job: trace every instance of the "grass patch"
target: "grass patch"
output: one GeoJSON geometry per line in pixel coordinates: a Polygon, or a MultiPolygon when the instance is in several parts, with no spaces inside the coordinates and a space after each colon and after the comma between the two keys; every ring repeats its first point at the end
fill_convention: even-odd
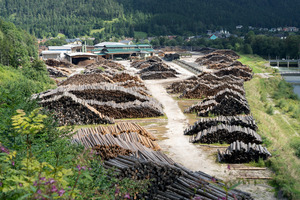
{"type": "Polygon", "coordinates": [[[134,33],[134,37],[137,38],[141,38],[139,39],[146,38],[148,37],[148,34],[145,32],[139,32],[135,31],[134,33]]]}
{"type": "Polygon", "coordinates": [[[57,38],[65,38],[66,37],[65,34],[59,33],[58,32],[57,38]]]}
{"type": "Polygon", "coordinates": [[[253,71],[255,73],[273,73],[274,71],[271,67],[267,67],[269,63],[264,59],[259,56],[255,55],[249,55],[241,54],[240,57],[241,58],[237,60],[241,62],[245,65],[248,65],[253,71]]]}
{"type": "Polygon", "coordinates": [[[279,77],[264,79],[255,76],[252,80],[245,83],[246,96],[250,106],[253,115],[257,122],[259,128],[259,132],[262,137],[267,143],[268,149],[273,155],[266,163],[269,167],[275,171],[274,179],[272,183],[279,191],[279,189],[290,199],[300,199],[300,159],[296,157],[294,148],[290,145],[290,141],[294,141],[300,137],[295,133],[300,131],[300,123],[299,119],[292,118],[291,114],[287,113],[278,106],[280,113],[271,115],[267,114],[265,107],[266,102],[260,100],[263,99],[269,103],[273,103],[267,101],[273,101],[275,105],[284,100],[287,105],[299,105],[299,100],[295,100],[288,98],[284,95],[277,95],[281,97],[277,99],[271,98],[271,100],[265,99],[262,95],[273,97],[278,90],[278,86],[281,80],[279,77]]]}
{"type": "Polygon", "coordinates": [[[95,33],[100,33],[104,31],[105,29],[106,28],[102,28],[100,29],[95,29],[91,30],[91,34],[90,32],[91,35],[95,33]]]}

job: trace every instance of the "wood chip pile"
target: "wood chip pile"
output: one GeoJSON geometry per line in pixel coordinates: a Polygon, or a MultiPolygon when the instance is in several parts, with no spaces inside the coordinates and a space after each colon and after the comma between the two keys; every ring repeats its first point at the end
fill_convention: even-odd
{"type": "Polygon", "coordinates": [[[241,115],[237,116],[219,116],[215,118],[202,118],[196,122],[191,126],[186,129],[185,128],[184,135],[194,135],[203,130],[208,129],[213,126],[218,126],[216,125],[222,124],[232,126],[237,126],[246,127],[251,129],[255,131],[257,131],[258,128],[253,117],[254,116],[249,115],[243,116],[244,115],[241,115]]]}
{"type": "Polygon", "coordinates": [[[211,126],[211,127],[198,132],[197,134],[190,137],[190,142],[193,143],[199,143],[197,142],[209,144],[216,143],[227,143],[229,144],[237,140],[242,141],[248,143],[254,143],[261,144],[262,140],[260,136],[253,130],[249,128],[237,126],[233,126],[221,124],[216,126],[211,126]]]}
{"type": "Polygon", "coordinates": [[[248,72],[249,71],[242,69],[244,68],[233,66],[235,67],[226,68],[219,70],[213,73],[217,76],[219,76],[230,75],[230,74],[240,78],[246,81],[248,81],[252,79],[253,75],[252,73],[248,72]]]}
{"type": "Polygon", "coordinates": [[[259,144],[251,143],[245,143],[241,141],[236,141],[232,143],[231,143],[229,147],[223,152],[218,151],[218,161],[220,162],[233,163],[241,163],[253,161],[259,162],[258,161],[260,158],[264,160],[271,156],[271,153],[265,148],[267,147],[263,147],[259,144]]]}
{"type": "Polygon", "coordinates": [[[169,66],[162,62],[162,60],[156,57],[152,57],[152,58],[146,61],[136,61],[132,63],[131,62],[131,66],[140,70],[138,73],[143,80],[160,79],[164,79],[168,78],[177,77],[176,74],[178,74],[175,70],[169,67],[169,66]]]}

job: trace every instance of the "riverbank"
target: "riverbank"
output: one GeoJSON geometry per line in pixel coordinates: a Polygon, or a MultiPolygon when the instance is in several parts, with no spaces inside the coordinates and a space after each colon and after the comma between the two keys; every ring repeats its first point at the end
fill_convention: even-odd
{"type": "Polygon", "coordinates": [[[261,58],[259,66],[256,60],[251,61],[247,55],[246,56],[242,55],[242,60],[248,60],[243,64],[247,64],[254,68],[254,72],[258,72],[251,81],[245,83],[246,96],[250,106],[253,115],[257,122],[259,129],[259,133],[263,138],[264,141],[273,156],[264,164],[274,170],[274,179],[270,182],[273,186],[277,187],[279,196],[285,195],[291,199],[300,199],[300,159],[296,155],[299,150],[300,144],[300,101],[296,98],[291,88],[281,78],[280,74],[276,73],[274,69],[267,67],[268,61],[262,62],[261,58]],[[263,78],[258,74],[262,72],[271,74],[269,78],[263,78]],[[297,145],[293,145],[295,142],[299,144],[297,145]]]}

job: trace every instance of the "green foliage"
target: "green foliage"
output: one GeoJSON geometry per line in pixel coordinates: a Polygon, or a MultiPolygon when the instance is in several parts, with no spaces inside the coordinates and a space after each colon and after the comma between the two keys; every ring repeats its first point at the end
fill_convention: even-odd
{"type": "Polygon", "coordinates": [[[67,41],[66,43],[65,38],[54,38],[56,39],[47,40],[44,44],[44,45],[49,46],[61,46],[67,44],[67,41]]]}
{"type": "Polygon", "coordinates": [[[272,105],[271,105],[267,106],[267,108],[266,113],[270,115],[273,115],[274,114],[274,110],[272,105]]]}
{"type": "Polygon", "coordinates": [[[290,99],[297,100],[298,98],[297,93],[296,95],[293,91],[293,89],[292,85],[284,80],[281,80],[278,85],[278,89],[274,92],[273,97],[278,100],[278,99],[282,98],[286,99],[290,99]]]}
{"type": "Polygon", "coordinates": [[[295,153],[295,154],[299,159],[300,157],[300,138],[295,138],[290,144],[293,149],[294,147],[295,153]]]}

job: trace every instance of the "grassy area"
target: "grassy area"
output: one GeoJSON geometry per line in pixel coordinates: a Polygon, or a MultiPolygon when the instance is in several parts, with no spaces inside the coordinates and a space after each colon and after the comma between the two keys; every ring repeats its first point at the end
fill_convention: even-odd
{"type": "Polygon", "coordinates": [[[91,34],[90,32],[91,36],[93,33],[100,33],[104,31],[105,29],[106,28],[102,28],[100,29],[95,29],[91,30],[91,34]]]}
{"type": "Polygon", "coordinates": [[[147,38],[148,36],[146,32],[136,32],[135,30],[134,35],[134,37],[137,38],[147,38]]]}
{"type": "Polygon", "coordinates": [[[57,38],[65,38],[66,36],[64,34],[60,33],[58,33],[57,38]]]}
{"type": "Polygon", "coordinates": [[[259,56],[255,55],[248,55],[240,54],[240,59],[237,60],[241,62],[246,65],[247,65],[252,69],[254,73],[271,73],[273,72],[273,68],[267,67],[268,63],[269,65],[268,61],[267,61],[259,56]]]}
{"type": "MultiPolygon", "coordinates": [[[[292,199],[300,199],[300,159],[296,157],[295,150],[290,143],[299,138],[300,126],[300,119],[293,117],[291,113],[285,111],[285,107],[273,107],[275,113],[271,114],[267,114],[267,110],[271,106],[277,105],[280,101],[285,100],[286,104],[295,106],[299,106],[299,100],[284,97],[278,98],[272,98],[278,89],[278,86],[282,80],[279,76],[267,79],[263,79],[256,76],[250,81],[245,83],[246,96],[250,106],[253,115],[257,122],[259,129],[259,133],[263,138],[268,149],[273,155],[266,164],[275,171],[274,179],[272,182],[277,188],[283,191],[285,195],[292,199]]],[[[263,71],[261,67],[257,67],[255,71],[263,71]]],[[[252,63],[256,62],[261,63],[260,59],[256,59],[252,63]]],[[[243,58],[247,60],[249,57],[243,58]]],[[[247,62],[251,64],[251,61],[247,62]]]]}

